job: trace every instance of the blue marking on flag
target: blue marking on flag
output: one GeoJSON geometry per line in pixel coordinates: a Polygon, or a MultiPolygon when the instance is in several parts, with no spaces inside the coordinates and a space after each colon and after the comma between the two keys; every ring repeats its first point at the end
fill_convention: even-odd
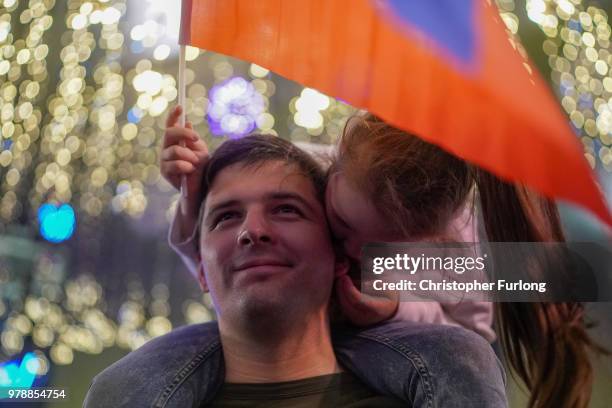
{"type": "Polygon", "coordinates": [[[416,1],[408,0],[386,0],[394,14],[406,23],[422,32],[445,50],[449,52],[461,62],[469,65],[472,61],[476,49],[475,16],[475,0],[420,0],[416,1]]]}

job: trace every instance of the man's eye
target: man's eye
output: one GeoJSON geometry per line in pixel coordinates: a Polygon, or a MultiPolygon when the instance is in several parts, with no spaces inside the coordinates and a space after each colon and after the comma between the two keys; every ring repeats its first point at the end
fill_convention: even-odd
{"type": "Polygon", "coordinates": [[[276,212],[282,214],[296,214],[301,215],[302,213],[296,206],[287,204],[282,205],[278,206],[275,209],[276,212]]]}
{"type": "Polygon", "coordinates": [[[217,217],[216,218],[214,222],[214,226],[216,226],[219,224],[232,219],[236,218],[239,214],[237,212],[231,211],[233,212],[225,212],[221,214],[217,217]]]}

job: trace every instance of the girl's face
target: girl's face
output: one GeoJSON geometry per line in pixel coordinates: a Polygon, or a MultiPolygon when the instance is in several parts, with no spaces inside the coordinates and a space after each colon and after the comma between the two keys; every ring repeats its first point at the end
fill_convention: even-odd
{"type": "Polygon", "coordinates": [[[394,228],[389,224],[367,196],[350,185],[342,172],[336,172],[330,177],[326,192],[326,209],[329,222],[335,236],[342,241],[347,255],[352,258],[359,259],[362,246],[369,242],[388,242],[396,240],[393,232],[394,228]]]}

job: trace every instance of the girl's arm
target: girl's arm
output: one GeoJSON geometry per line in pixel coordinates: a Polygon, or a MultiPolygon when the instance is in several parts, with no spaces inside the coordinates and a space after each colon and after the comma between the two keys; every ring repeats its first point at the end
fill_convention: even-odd
{"type": "Polygon", "coordinates": [[[168,235],[168,241],[171,248],[178,254],[185,265],[193,276],[197,278],[199,258],[195,236],[196,229],[196,225],[193,221],[190,225],[184,225],[190,222],[185,220],[180,211],[178,208],[171,223],[168,235]]]}
{"type": "Polygon", "coordinates": [[[178,126],[178,121],[182,108],[178,106],[170,112],[167,119],[161,154],[160,167],[161,174],[175,189],[180,190],[181,180],[185,176],[187,189],[186,196],[181,196],[168,236],[169,244],[179,255],[191,273],[196,277],[199,259],[195,234],[200,204],[201,184],[204,170],[209,157],[208,148],[188,121],[185,128],[178,126]]]}

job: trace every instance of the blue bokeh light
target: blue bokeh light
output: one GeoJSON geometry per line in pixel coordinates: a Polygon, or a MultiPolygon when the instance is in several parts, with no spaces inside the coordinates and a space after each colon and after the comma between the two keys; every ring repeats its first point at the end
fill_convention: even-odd
{"type": "Polygon", "coordinates": [[[59,243],[68,239],[73,235],[76,225],[76,217],[73,208],[68,204],[62,204],[59,207],[49,203],[47,203],[40,206],[38,212],[38,217],[40,229],[40,234],[48,241],[54,243],[59,243]]]}
{"type": "Polygon", "coordinates": [[[580,33],[584,32],[581,24],[580,21],[575,19],[572,19],[568,21],[568,27],[573,30],[577,31],[580,33]]]}
{"type": "Polygon", "coordinates": [[[209,103],[207,115],[210,130],[213,135],[227,135],[233,138],[237,138],[246,135],[255,129],[257,117],[264,112],[264,100],[262,96],[251,83],[241,77],[234,77],[214,86],[209,93],[209,103]]]}
{"type": "Polygon", "coordinates": [[[135,124],[139,123],[143,116],[143,113],[141,109],[137,107],[133,107],[128,111],[127,116],[127,120],[131,123],[135,124]]]}
{"type": "Polygon", "coordinates": [[[130,48],[131,52],[135,54],[139,54],[143,52],[144,50],[144,46],[142,42],[140,41],[134,41],[130,44],[130,48]]]}
{"type": "Polygon", "coordinates": [[[20,362],[17,360],[10,361],[0,364],[0,387],[30,388],[34,382],[40,364],[35,354],[35,353],[30,352],[25,354],[20,362]]]}

